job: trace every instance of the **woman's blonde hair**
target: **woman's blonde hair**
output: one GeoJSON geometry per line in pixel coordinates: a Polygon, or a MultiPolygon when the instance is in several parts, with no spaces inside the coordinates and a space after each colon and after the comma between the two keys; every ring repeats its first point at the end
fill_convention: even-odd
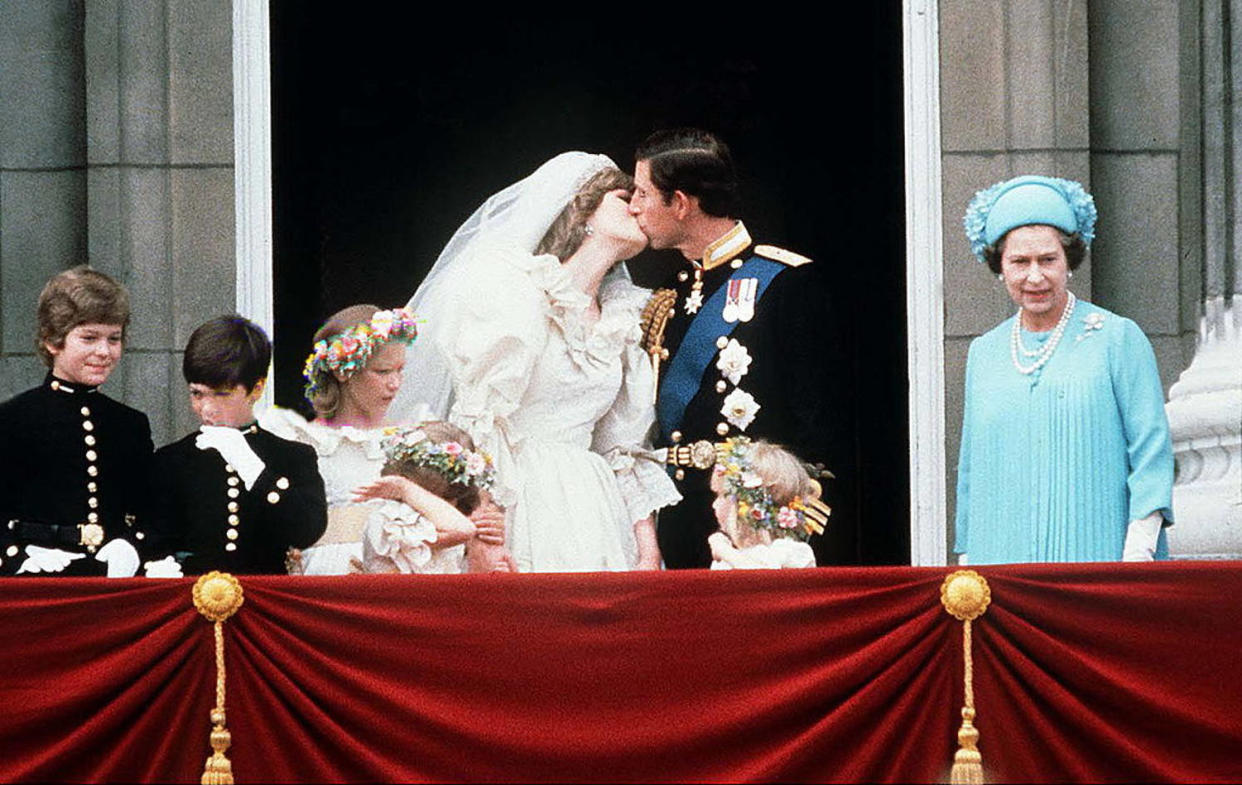
{"type": "Polygon", "coordinates": [[[614,167],[608,167],[598,172],[586,181],[575,196],[553,222],[536,248],[535,254],[552,254],[563,262],[577,250],[585,239],[587,222],[598,208],[606,194],[617,189],[632,190],[633,180],[629,175],[614,167]]]}
{"type": "MultiPolygon", "coordinates": [[[[331,340],[359,324],[369,323],[373,315],[381,310],[378,306],[367,304],[357,304],[343,309],[330,316],[313,336],[312,346],[322,340],[331,340]]],[[[321,371],[318,388],[309,396],[309,400],[317,416],[325,420],[331,420],[339,413],[342,403],[342,384],[331,372],[321,371]]]]}
{"type": "MultiPolygon", "coordinates": [[[[409,460],[390,459],[381,470],[381,475],[399,475],[414,482],[431,493],[451,503],[463,514],[468,516],[474,512],[481,502],[481,495],[478,486],[451,482],[442,474],[429,466],[417,464],[409,460]]],[[[466,431],[445,421],[428,421],[417,425],[429,441],[439,444],[455,441],[468,451],[475,451],[475,443],[466,431]]]]}

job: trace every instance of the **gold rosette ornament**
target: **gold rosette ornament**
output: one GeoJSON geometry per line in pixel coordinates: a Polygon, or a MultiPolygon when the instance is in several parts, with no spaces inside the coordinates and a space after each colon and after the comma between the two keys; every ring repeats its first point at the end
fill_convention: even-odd
{"type": "Polygon", "coordinates": [[[213,623],[214,629],[217,675],[216,684],[216,704],[210,715],[213,728],[210,735],[210,742],[213,752],[207,759],[201,781],[202,785],[232,785],[234,781],[232,773],[231,763],[225,754],[231,743],[231,735],[226,726],[225,701],[225,686],[226,680],[224,654],[223,623],[241,607],[244,597],[241,585],[232,574],[213,571],[200,577],[193,586],[192,595],[195,607],[203,616],[213,623]]]}
{"type": "Polygon", "coordinates": [[[991,601],[990,589],[985,579],[974,570],[959,570],[947,576],[941,586],[941,601],[946,611],[955,618],[963,622],[964,688],[964,706],[962,710],[962,724],[958,732],[959,745],[950,774],[950,782],[954,785],[982,785],[984,779],[981,754],[978,749],[979,732],[974,726],[975,713],[973,687],[972,637],[972,621],[983,615],[991,601]]]}

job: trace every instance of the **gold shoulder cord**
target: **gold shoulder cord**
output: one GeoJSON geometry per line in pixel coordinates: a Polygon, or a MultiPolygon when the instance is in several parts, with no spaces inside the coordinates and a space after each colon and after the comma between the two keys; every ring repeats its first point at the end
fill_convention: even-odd
{"type": "Polygon", "coordinates": [[[669,319],[674,315],[677,295],[674,289],[659,289],[654,292],[641,313],[640,322],[643,334],[643,347],[651,358],[653,370],[653,402],[658,395],[660,363],[669,358],[669,352],[662,344],[663,336],[669,319]]]}
{"type": "Polygon", "coordinates": [[[941,602],[949,614],[963,622],[964,688],[964,706],[961,711],[963,720],[958,733],[959,748],[955,754],[954,761],[950,774],[950,785],[981,785],[985,782],[982,764],[982,757],[977,747],[979,733],[972,723],[975,717],[973,685],[973,673],[971,625],[973,620],[983,615],[990,603],[990,589],[985,579],[978,573],[972,570],[959,570],[947,576],[941,586],[941,602]]]}
{"type": "Polygon", "coordinates": [[[192,595],[195,608],[214,625],[215,649],[217,674],[216,683],[216,704],[210,715],[213,728],[210,735],[210,742],[213,752],[207,759],[201,781],[202,785],[233,785],[234,781],[232,773],[231,763],[225,754],[231,743],[231,736],[226,727],[225,700],[225,673],[223,623],[239,609],[244,600],[242,587],[235,577],[227,573],[212,571],[200,577],[193,586],[192,595]]]}

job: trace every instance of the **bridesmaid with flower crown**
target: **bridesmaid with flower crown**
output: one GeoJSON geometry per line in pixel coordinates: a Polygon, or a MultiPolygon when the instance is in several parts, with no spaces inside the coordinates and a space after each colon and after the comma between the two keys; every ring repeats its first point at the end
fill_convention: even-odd
{"type": "Polygon", "coordinates": [[[960,563],[1151,560],[1166,553],[1164,527],[1172,523],[1173,456],[1162,388],[1152,347],[1135,322],[1076,297],[1067,285],[1093,239],[1097,214],[1093,199],[1078,182],[1028,174],[977,192],[965,215],[966,234],[978,259],[988,265],[1018,308],[1015,315],[971,343],[967,364],[962,439],[958,473],[955,547],[960,563]]]}
{"type": "MultiPolygon", "coordinates": [[[[414,314],[405,308],[383,310],[371,304],[352,305],[332,315],[314,335],[314,345],[303,372],[307,381],[305,393],[317,416],[309,422],[290,409],[271,408],[260,417],[260,426],[282,437],[308,444],[315,448],[329,506],[328,526],[323,536],[312,546],[290,556],[289,572],[313,575],[336,575],[362,571],[363,532],[371,507],[355,500],[354,489],[377,481],[385,461],[382,443],[388,423],[388,410],[402,383],[405,363],[405,347],[416,339],[418,330],[414,314]]],[[[476,537],[486,543],[503,544],[503,513],[493,505],[483,505],[475,513],[476,537]]],[[[425,419],[416,411],[413,419],[425,419]]]]}

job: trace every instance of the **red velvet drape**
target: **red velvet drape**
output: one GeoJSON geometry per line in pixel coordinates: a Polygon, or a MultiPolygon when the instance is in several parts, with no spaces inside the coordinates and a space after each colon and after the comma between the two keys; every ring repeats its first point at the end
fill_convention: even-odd
{"type": "MultiPolygon", "coordinates": [[[[237,781],[500,780],[541,781],[936,781],[948,777],[962,701],[961,625],[939,606],[939,586],[948,569],[880,568],[604,575],[356,576],[341,578],[242,577],[246,604],[225,626],[231,759],[237,781]]],[[[1242,564],[1164,564],[1140,565],[1031,565],[978,568],[992,586],[992,606],[974,628],[975,693],[985,770],[991,781],[1237,781],[1242,775],[1242,582],[1242,564]]],[[[198,780],[206,755],[215,680],[212,626],[191,607],[191,581],[13,579],[0,581],[0,780],[198,780]]]]}

